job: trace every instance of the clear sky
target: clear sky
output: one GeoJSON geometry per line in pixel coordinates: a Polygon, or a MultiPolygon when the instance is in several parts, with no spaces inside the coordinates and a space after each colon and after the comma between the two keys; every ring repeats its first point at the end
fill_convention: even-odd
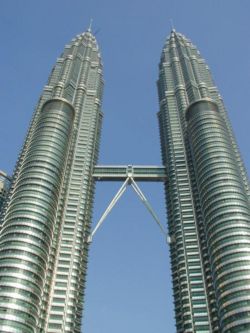
{"type": "MultiPolygon", "coordinates": [[[[1,92],[0,150],[0,168],[11,174],[31,118],[32,113],[52,67],[63,48],[75,35],[84,31],[88,26],[90,18],[94,18],[93,29],[101,49],[104,66],[105,85],[103,106],[104,120],[99,163],[104,164],[161,164],[158,127],[156,115],[158,108],[156,85],[160,55],[165,38],[170,32],[170,19],[173,19],[176,30],[187,36],[199,49],[209,66],[226,104],[248,171],[250,167],[249,140],[250,108],[248,103],[250,92],[250,0],[244,0],[114,0],[0,0],[1,70],[0,80],[1,92]]],[[[92,244],[90,252],[85,305],[84,333],[122,333],[129,332],[158,333],[175,332],[170,270],[167,244],[151,217],[130,187],[97,234],[92,244]]],[[[97,184],[93,223],[96,222],[121,184],[97,184]]],[[[166,220],[163,188],[161,184],[141,184],[143,189],[164,224],[166,220]]]]}

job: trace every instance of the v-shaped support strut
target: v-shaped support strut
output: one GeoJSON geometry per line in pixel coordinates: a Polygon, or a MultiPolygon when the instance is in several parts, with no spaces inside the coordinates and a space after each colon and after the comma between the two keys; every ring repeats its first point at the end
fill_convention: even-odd
{"type": "Polygon", "coordinates": [[[97,224],[88,238],[88,243],[92,242],[93,238],[93,237],[104,221],[115,205],[119,200],[127,188],[127,185],[131,185],[135,192],[138,196],[149,212],[156,222],[164,236],[166,236],[166,232],[159,219],[151,206],[149,202],[141,190],[138,185],[134,180],[133,177],[127,177],[127,178],[118,191],[104,212],[97,224]]]}

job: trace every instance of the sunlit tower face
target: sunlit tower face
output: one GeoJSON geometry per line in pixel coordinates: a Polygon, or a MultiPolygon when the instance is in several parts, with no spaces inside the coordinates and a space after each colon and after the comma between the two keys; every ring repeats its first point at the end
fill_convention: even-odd
{"type": "Polygon", "coordinates": [[[5,308],[4,315],[0,316],[0,330],[7,332],[37,332],[38,327],[41,332],[80,332],[84,287],[87,262],[88,244],[86,240],[89,232],[94,190],[94,182],[92,178],[93,168],[97,161],[101,127],[101,103],[103,84],[101,59],[95,38],[89,30],[73,39],[71,43],[65,47],[63,54],[58,58],[36,108],[14,175],[14,180],[11,190],[11,197],[3,222],[1,237],[0,265],[2,269],[0,275],[0,304],[5,308]]]}

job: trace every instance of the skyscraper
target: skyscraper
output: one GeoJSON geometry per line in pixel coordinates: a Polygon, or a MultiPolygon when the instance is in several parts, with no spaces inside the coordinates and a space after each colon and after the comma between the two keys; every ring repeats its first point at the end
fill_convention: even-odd
{"type": "Polygon", "coordinates": [[[80,332],[81,317],[88,247],[86,240],[90,226],[94,187],[92,176],[93,168],[97,161],[102,115],[100,110],[103,84],[101,59],[95,38],[89,30],[73,39],[58,59],[41,96],[36,109],[22,150],[14,174],[9,203],[2,223],[0,246],[0,332],[23,332],[27,333],[42,332],[80,332]]]}
{"type": "Polygon", "coordinates": [[[250,235],[249,224],[250,220],[249,183],[221,97],[213,82],[207,65],[194,45],[182,35],[173,30],[167,40],[162,52],[158,85],[160,106],[159,119],[163,163],[166,167],[167,178],[166,191],[174,299],[177,332],[250,332],[250,235]]]}

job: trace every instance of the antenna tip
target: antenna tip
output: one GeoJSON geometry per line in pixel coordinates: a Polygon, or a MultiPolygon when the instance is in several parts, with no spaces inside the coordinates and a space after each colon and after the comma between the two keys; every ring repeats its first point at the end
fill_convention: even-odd
{"type": "Polygon", "coordinates": [[[87,31],[90,32],[92,31],[92,26],[93,20],[91,17],[90,22],[90,23],[87,31]]]}
{"type": "Polygon", "coordinates": [[[175,32],[174,23],[173,24],[173,19],[170,19],[171,31],[171,32],[175,32]]]}

